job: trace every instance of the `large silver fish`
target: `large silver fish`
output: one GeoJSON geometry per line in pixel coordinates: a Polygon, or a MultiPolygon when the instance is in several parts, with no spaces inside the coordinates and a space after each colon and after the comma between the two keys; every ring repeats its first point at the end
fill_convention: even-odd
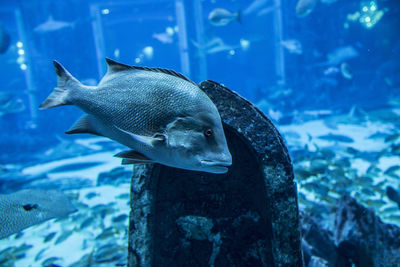
{"type": "Polygon", "coordinates": [[[61,217],[76,211],[76,209],[65,195],[61,192],[53,190],[34,190],[28,189],[9,194],[0,194],[0,239],[4,238],[10,235],[18,232],[26,228],[56,217],[61,217]]]}
{"type": "Polygon", "coordinates": [[[98,86],[84,86],[56,61],[54,63],[58,77],[58,86],[48,98],[41,104],[40,108],[45,109],[65,105],[75,105],[89,114],[79,119],[67,133],[88,133],[107,137],[129,147],[131,150],[115,155],[124,159],[123,164],[158,162],[165,165],[184,169],[217,173],[226,173],[232,161],[225,137],[220,116],[216,107],[207,95],[194,83],[182,75],[171,70],[130,66],[118,63],[107,58],[108,71],[100,82],[98,86]]]}

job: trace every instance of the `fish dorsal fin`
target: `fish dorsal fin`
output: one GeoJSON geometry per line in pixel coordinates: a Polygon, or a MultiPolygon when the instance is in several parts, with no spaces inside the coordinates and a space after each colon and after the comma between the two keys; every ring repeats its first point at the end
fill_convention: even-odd
{"type": "Polygon", "coordinates": [[[153,68],[145,67],[133,66],[134,69],[136,69],[150,71],[162,73],[174,76],[180,78],[193,84],[197,86],[195,83],[185,76],[184,75],[177,72],[173,70],[160,68],[153,68]]]}
{"type": "Polygon", "coordinates": [[[106,58],[106,60],[108,67],[108,73],[110,73],[122,71],[127,70],[131,70],[132,68],[131,66],[120,63],[108,58],[106,58]]]}
{"type": "Polygon", "coordinates": [[[170,75],[180,78],[193,84],[197,86],[198,85],[185,76],[173,70],[161,68],[139,67],[141,66],[131,66],[120,63],[117,62],[106,57],[106,61],[108,66],[108,72],[111,73],[119,71],[128,70],[140,70],[149,71],[167,74],[170,75]]]}
{"type": "Polygon", "coordinates": [[[70,129],[66,132],[64,133],[69,134],[75,134],[86,133],[95,135],[99,136],[103,136],[103,135],[97,132],[95,128],[94,128],[89,116],[90,115],[83,115],[82,117],[78,119],[70,129]]]}

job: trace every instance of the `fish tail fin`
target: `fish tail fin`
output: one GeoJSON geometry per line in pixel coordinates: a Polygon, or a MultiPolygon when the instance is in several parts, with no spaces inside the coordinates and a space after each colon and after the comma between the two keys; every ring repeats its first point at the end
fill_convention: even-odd
{"type": "Polygon", "coordinates": [[[242,12],[240,8],[237,12],[236,18],[239,23],[242,24],[242,17],[241,19],[242,15],[241,14],[242,12]]]}
{"type": "Polygon", "coordinates": [[[54,107],[65,105],[70,105],[73,103],[69,99],[69,94],[71,89],[82,86],[82,84],[67,71],[61,64],[56,61],[53,61],[55,68],[57,76],[57,86],[51,94],[44,101],[39,107],[39,109],[48,109],[54,107]]]}

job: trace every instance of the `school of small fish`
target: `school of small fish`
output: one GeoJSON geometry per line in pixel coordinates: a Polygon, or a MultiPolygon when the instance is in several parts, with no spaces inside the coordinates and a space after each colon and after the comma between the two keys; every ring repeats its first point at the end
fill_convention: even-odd
{"type": "Polygon", "coordinates": [[[303,138],[292,129],[283,133],[287,140],[294,164],[295,178],[298,184],[300,207],[316,218],[322,219],[332,214],[340,197],[344,194],[349,194],[356,198],[360,203],[372,208],[385,222],[400,225],[400,133],[396,130],[400,128],[400,105],[396,110],[388,109],[366,111],[356,108],[346,115],[332,116],[323,119],[319,128],[325,127],[329,133],[321,135],[311,134],[312,130],[303,134],[303,138]],[[366,126],[376,124],[375,129],[368,134],[358,135],[357,128],[361,129],[366,126]],[[355,128],[347,134],[340,133],[338,129],[345,126],[355,128]]]}

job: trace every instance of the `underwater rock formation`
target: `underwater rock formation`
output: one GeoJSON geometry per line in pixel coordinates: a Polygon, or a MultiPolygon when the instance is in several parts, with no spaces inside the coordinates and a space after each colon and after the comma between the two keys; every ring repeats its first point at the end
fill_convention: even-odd
{"type": "Polygon", "coordinates": [[[336,214],[335,225],[335,242],[338,248],[338,252],[343,256],[350,259],[356,266],[397,266],[400,262],[400,228],[394,225],[383,223],[378,216],[376,216],[372,209],[368,209],[360,204],[353,198],[349,196],[345,196],[340,199],[336,214]]]}
{"type": "Polygon", "coordinates": [[[293,170],[288,152],[279,133],[267,117],[253,105],[225,87],[212,81],[205,81],[199,85],[215,103],[221,115],[228,144],[234,162],[226,174],[215,174],[177,169],[156,164],[152,165],[135,165],[131,185],[131,208],[129,234],[129,249],[128,266],[302,266],[301,240],[300,236],[296,186],[293,180],[293,170]]]}
{"type": "Polygon", "coordinates": [[[332,266],[336,266],[338,256],[337,249],[333,241],[333,234],[329,231],[324,229],[308,215],[301,211],[301,218],[302,246],[304,258],[305,266],[309,266],[311,263],[311,258],[316,257],[321,258],[329,262],[332,266]]]}
{"type": "Polygon", "coordinates": [[[302,247],[304,256],[305,266],[388,266],[396,266],[400,261],[400,228],[394,225],[383,223],[379,218],[372,210],[361,205],[352,197],[345,195],[339,201],[335,216],[335,220],[332,231],[325,229],[328,226],[322,226],[322,222],[316,222],[305,213],[301,212],[302,236],[302,247]]]}

